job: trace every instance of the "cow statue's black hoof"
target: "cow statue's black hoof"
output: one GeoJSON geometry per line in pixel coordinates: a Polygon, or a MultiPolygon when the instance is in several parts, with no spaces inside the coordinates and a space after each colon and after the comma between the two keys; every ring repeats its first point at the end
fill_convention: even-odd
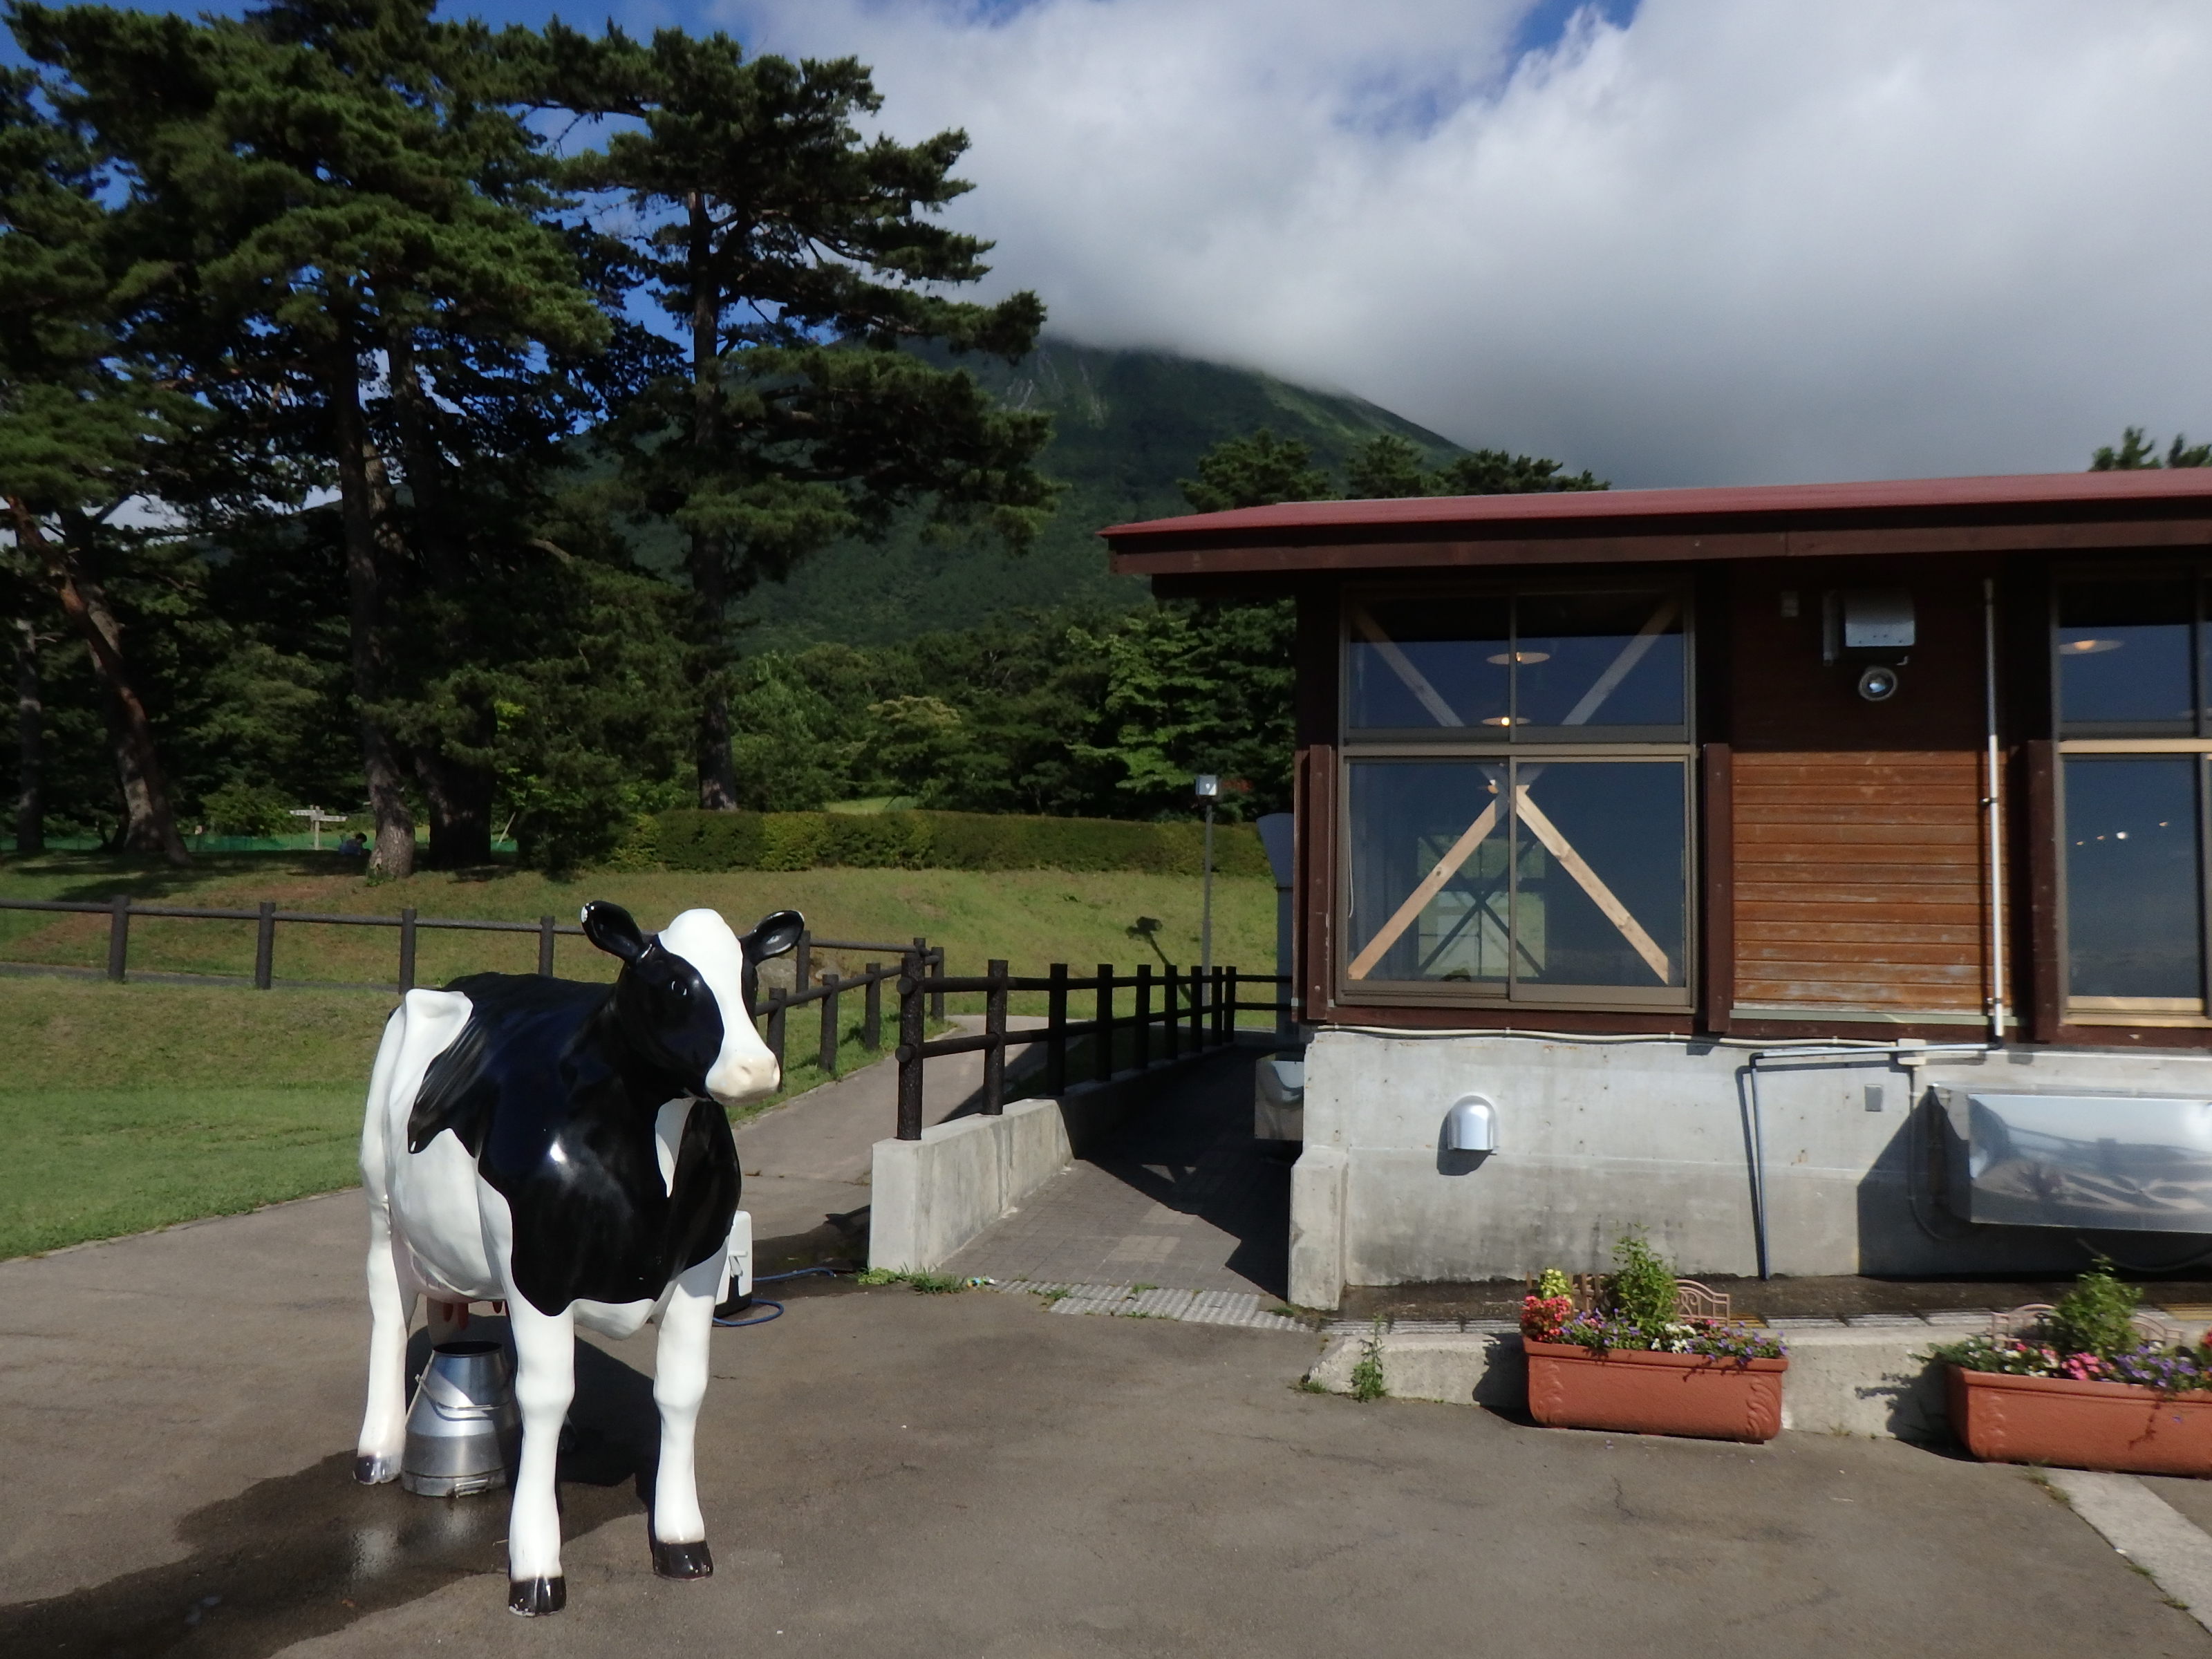
{"type": "Polygon", "coordinates": [[[387,1483],[398,1478],[400,1472],[398,1458],[386,1456],[358,1455],[355,1466],[355,1478],[358,1483],[371,1486],[387,1483]]]}
{"type": "Polygon", "coordinates": [[[520,1616],[532,1617],[547,1615],[562,1610],[565,1605],[565,1578],[556,1576],[550,1577],[542,1577],[526,1581],[519,1580],[510,1581],[509,1609],[520,1616]]]}
{"type": "Polygon", "coordinates": [[[712,1576],[714,1569],[709,1546],[704,1541],[664,1543],[655,1538],[651,1544],[652,1562],[657,1576],[674,1579],[696,1579],[712,1576]]]}

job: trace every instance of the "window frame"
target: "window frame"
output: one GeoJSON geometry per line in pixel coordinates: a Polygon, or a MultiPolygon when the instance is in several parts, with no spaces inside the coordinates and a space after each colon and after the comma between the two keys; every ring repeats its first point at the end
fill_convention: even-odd
{"type": "Polygon", "coordinates": [[[2057,754],[2049,804],[2055,833],[2055,939],[2061,1020],[2067,1025],[2212,1030],[2212,711],[2206,707],[2212,687],[2212,666],[2205,658],[2212,641],[2212,562],[2202,560],[2136,560],[2108,564],[2069,564],[2052,570],[2045,646],[2049,671],[2050,726],[2057,754]],[[2075,994],[2070,918],[2067,761],[2075,757],[2196,757],[2200,990],[2196,999],[2130,998],[2075,994]],[[2076,727],[2094,725],[2099,735],[2069,736],[2063,700],[2060,609],[2062,591],[2069,583],[2132,580],[2189,580],[2194,598],[2188,642],[2195,736],[2172,735],[2172,722],[2144,721],[2142,735],[2111,734],[2109,727],[2124,722],[2078,722],[2076,727]]]}
{"type": "MultiPolygon", "coordinates": [[[[1590,581],[1545,574],[1489,580],[1348,585],[1340,592],[1335,644],[1338,655],[1332,909],[1340,947],[1332,952],[1328,981],[1336,1003],[1489,1011],[1547,1010],[1646,1014],[1695,1012],[1700,976],[1701,867],[1695,592],[1688,574],[1641,569],[1590,581]],[[1682,983],[1668,987],[1522,985],[1512,973],[1496,990],[1473,982],[1352,978],[1352,769],[1358,764],[1395,762],[1528,763],[1608,761],[1676,765],[1682,775],[1682,983]],[[1356,728],[1351,724],[1354,607],[1375,602],[1606,593],[1664,592],[1676,604],[1682,655],[1682,724],[1657,729],[1590,726],[1587,738],[1563,738],[1559,726],[1486,732],[1476,727],[1356,728]],[[1648,738],[1626,735],[1639,729],[1662,733],[1648,738]]],[[[1515,604],[1511,648],[1516,648],[1520,611],[1515,604]]],[[[1516,836],[1510,817],[1502,833],[1516,836]]]]}

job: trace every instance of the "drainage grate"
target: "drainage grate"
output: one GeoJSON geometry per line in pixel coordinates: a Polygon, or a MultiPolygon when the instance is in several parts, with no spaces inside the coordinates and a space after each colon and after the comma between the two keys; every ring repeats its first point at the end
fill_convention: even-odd
{"type": "Polygon", "coordinates": [[[1254,1293],[1222,1291],[1193,1291],[1152,1287],[1139,1291],[1133,1285],[1097,1285],[1018,1281],[996,1285],[1000,1291],[1054,1296],[1047,1309],[1053,1314],[1155,1317],[1183,1322],[1307,1334],[1310,1328],[1294,1317],[1268,1310],[1262,1297],[1254,1293]]]}

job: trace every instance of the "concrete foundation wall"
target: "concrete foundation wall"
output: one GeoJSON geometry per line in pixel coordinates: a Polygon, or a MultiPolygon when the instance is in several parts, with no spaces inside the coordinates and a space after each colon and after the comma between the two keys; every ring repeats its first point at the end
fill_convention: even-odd
{"type": "MultiPolygon", "coordinates": [[[[1291,1180],[1291,1300],[1304,1307],[1334,1308],[1343,1286],[1517,1278],[1552,1265],[1572,1271],[1602,1270],[1622,1230],[1639,1224],[1682,1274],[1751,1275],[1759,1271],[1753,1186],[1751,1047],[1686,1041],[1607,1042],[1504,1036],[1424,1038],[1324,1030],[1305,1052],[1304,1148],[1291,1180]],[[1483,1157],[1438,1152],[1445,1112],[1466,1094],[1481,1094],[1497,1104],[1500,1151],[1483,1157]]],[[[1756,1076],[1765,1154],[1769,1271],[1779,1275],[2073,1272],[2088,1252],[2068,1231],[1966,1225],[1934,1202],[1926,1121],[1931,1087],[2212,1096],[2212,1055],[2185,1051],[2140,1052],[2016,1048],[1986,1055],[1936,1055],[1914,1066],[1886,1052],[1791,1062],[1770,1049],[1756,1076]]],[[[2203,1237],[2134,1234],[2112,1248],[2119,1259],[2157,1264],[2212,1245],[2203,1237]]]]}
{"type": "Polygon", "coordinates": [[[1135,1110],[1151,1101],[1164,1069],[1156,1070],[1078,1086],[1060,1097],[1009,1103],[1001,1116],[965,1115],[925,1128],[920,1140],[884,1139],[872,1148],[869,1267],[910,1272],[933,1271],[1036,1189],[1110,1135],[1135,1110]]]}

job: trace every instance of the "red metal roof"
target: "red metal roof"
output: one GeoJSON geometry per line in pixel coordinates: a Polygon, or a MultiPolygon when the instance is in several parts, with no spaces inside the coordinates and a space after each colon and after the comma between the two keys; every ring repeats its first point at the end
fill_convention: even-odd
{"type": "Polygon", "coordinates": [[[1149,538],[1169,536],[1190,546],[1216,536],[1243,542],[1263,534],[1345,530],[1414,531],[1421,528],[1506,524],[1591,525],[1621,520],[1727,519],[1809,516],[1829,521],[1863,514],[1941,514],[1948,519],[1965,508],[1978,520],[2009,508],[2031,509],[2033,517],[2093,516],[2106,507],[2152,503],[2186,504],[2212,509],[2212,468],[1994,476],[1807,484],[1709,487],[1291,503],[1119,525],[1097,532],[1121,550],[1139,551],[1149,538]]]}
{"type": "Polygon", "coordinates": [[[2071,552],[2212,547],[2212,468],[1883,481],[1820,484],[1630,490],[1295,503],[1115,526],[1103,531],[1115,572],[1153,577],[1175,591],[1190,580],[1229,583],[1234,591],[1264,594],[1287,574],[1559,564],[1936,554],[1990,556],[2033,549],[2071,552]]]}

